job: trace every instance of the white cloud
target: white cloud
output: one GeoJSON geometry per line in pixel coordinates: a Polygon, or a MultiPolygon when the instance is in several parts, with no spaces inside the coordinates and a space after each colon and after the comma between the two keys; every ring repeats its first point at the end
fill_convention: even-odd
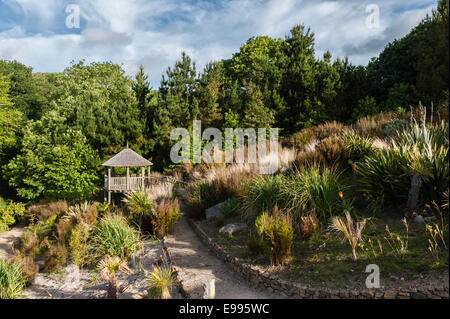
{"type": "Polygon", "coordinates": [[[79,0],[82,16],[82,29],[71,34],[64,27],[66,1],[49,0],[45,1],[17,0],[23,11],[28,22],[24,25],[18,25],[0,33],[0,59],[16,59],[27,65],[33,66],[36,71],[62,71],[71,60],[108,61],[123,64],[129,75],[133,74],[141,62],[150,73],[153,85],[157,87],[162,73],[179,58],[182,51],[186,51],[198,64],[199,71],[208,61],[231,57],[250,36],[265,35],[283,38],[295,24],[302,23],[310,27],[316,36],[316,50],[318,55],[329,49],[335,57],[344,57],[347,53],[354,64],[366,64],[371,57],[376,56],[389,41],[404,35],[426,15],[435,4],[427,0],[412,0],[401,6],[398,1],[390,0],[380,1],[381,29],[370,29],[365,26],[365,3],[358,0],[336,1],[290,0],[220,0],[215,3],[208,1],[185,2],[173,0],[155,0],[151,1],[137,0],[118,1],[96,0],[79,0]],[[40,31],[30,32],[30,22],[36,23],[40,31]]]}

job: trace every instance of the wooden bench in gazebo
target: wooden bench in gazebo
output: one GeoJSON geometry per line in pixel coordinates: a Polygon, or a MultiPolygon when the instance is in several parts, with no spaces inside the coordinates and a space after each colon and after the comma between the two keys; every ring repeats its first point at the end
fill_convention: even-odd
{"type": "Polygon", "coordinates": [[[127,147],[110,159],[101,165],[105,167],[104,184],[105,195],[104,200],[110,202],[111,202],[111,194],[114,192],[123,193],[137,190],[151,186],[150,166],[153,164],[132,150],[127,146],[127,147]],[[112,169],[117,167],[126,168],[126,176],[113,176],[112,169]],[[141,175],[134,175],[130,176],[130,167],[141,167],[141,175]]]}

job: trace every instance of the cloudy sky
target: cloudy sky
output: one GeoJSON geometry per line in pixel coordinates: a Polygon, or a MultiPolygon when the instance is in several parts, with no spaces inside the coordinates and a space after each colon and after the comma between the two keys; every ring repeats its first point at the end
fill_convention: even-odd
{"type": "Polygon", "coordinates": [[[330,50],[334,58],[348,56],[354,64],[367,64],[371,57],[376,56],[389,41],[403,36],[436,6],[437,0],[370,0],[366,1],[354,0],[325,1],[319,0],[115,0],[0,0],[0,59],[16,60],[33,67],[35,72],[52,72],[61,71],[68,66],[71,60],[110,61],[123,65],[128,74],[134,74],[139,64],[143,64],[150,75],[153,86],[157,86],[165,69],[179,58],[182,51],[186,51],[201,67],[208,61],[231,57],[248,38],[259,35],[266,35],[283,38],[295,24],[302,23],[311,27],[316,36],[316,53],[320,58],[325,50],[330,50]],[[367,27],[367,17],[375,15],[375,11],[366,12],[367,5],[376,4],[379,9],[379,27],[367,27]],[[72,4],[77,4],[80,14],[79,29],[75,23],[72,4]]]}

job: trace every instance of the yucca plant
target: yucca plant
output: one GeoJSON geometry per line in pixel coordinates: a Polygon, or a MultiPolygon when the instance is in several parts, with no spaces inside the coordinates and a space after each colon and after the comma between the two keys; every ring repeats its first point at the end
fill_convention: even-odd
{"type": "Polygon", "coordinates": [[[107,256],[98,263],[97,268],[100,272],[101,277],[109,283],[108,292],[108,299],[117,299],[118,297],[119,287],[116,275],[118,272],[131,273],[131,271],[124,260],[116,256],[113,257],[107,256]]]}
{"type": "Polygon", "coordinates": [[[348,187],[341,182],[341,172],[335,167],[327,168],[314,164],[302,168],[294,174],[294,176],[283,185],[280,196],[283,198],[282,202],[286,203],[286,207],[294,213],[303,212],[315,211],[322,220],[324,220],[336,212],[340,210],[339,193],[348,187]]]}
{"type": "Polygon", "coordinates": [[[127,206],[128,209],[132,215],[137,215],[139,222],[139,230],[142,226],[142,221],[144,216],[148,216],[152,214],[153,206],[154,208],[154,203],[148,192],[143,189],[140,190],[126,193],[123,200],[127,206]]]}
{"type": "Polygon", "coordinates": [[[173,285],[174,281],[174,274],[172,269],[170,266],[166,266],[158,267],[160,266],[155,266],[153,271],[150,274],[148,278],[149,294],[152,298],[171,299],[169,288],[173,285]]]}
{"type": "Polygon", "coordinates": [[[358,221],[354,222],[349,212],[347,210],[345,213],[345,218],[336,216],[332,218],[330,227],[332,230],[340,232],[349,243],[351,247],[352,251],[352,260],[357,261],[356,247],[361,240],[362,242],[362,233],[364,229],[368,219],[363,219],[362,221],[358,221]]]}
{"type": "Polygon", "coordinates": [[[410,186],[410,171],[408,167],[408,149],[401,147],[397,148],[381,149],[366,157],[363,161],[356,164],[356,168],[359,179],[359,189],[364,194],[374,203],[377,208],[387,203],[391,203],[406,202],[406,200],[410,186]]]}
{"type": "Polygon", "coordinates": [[[117,256],[125,260],[127,260],[136,252],[142,248],[142,243],[139,237],[139,233],[129,225],[124,217],[117,215],[107,215],[101,219],[94,232],[92,243],[92,248],[95,259],[98,260],[106,256],[117,256]]]}
{"type": "Polygon", "coordinates": [[[26,283],[26,279],[23,275],[22,271],[22,267],[18,264],[6,260],[0,259],[0,299],[13,299],[17,298],[25,287],[26,283]]]}

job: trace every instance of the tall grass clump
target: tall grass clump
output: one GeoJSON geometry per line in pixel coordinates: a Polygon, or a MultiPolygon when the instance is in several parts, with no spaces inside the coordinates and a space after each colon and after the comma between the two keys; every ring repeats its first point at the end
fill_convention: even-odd
{"type": "Polygon", "coordinates": [[[258,217],[255,222],[255,228],[262,239],[270,249],[270,254],[271,264],[277,265],[285,263],[290,256],[294,233],[291,215],[288,213],[284,213],[279,210],[277,206],[275,206],[272,211],[266,211],[258,217]]]}
{"type": "Polygon", "coordinates": [[[164,237],[164,236],[173,232],[174,225],[175,225],[181,215],[178,199],[169,199],[163,198],[156,204],[152,218],[153,232],[160,238],[164,237]]]}
{"type": "Polygon", "coordinates": [[[136,252],[142,248],[142,243],[139,237],[139,233],[129,225],[124,217],[117,215],[108,215],[101,219],[95,230],[92,243],[95,259],[99,260],[107,256],[117,256],[122,259],[127,260],[136,252]]]}
{"type": "Polygon", "coordinates": [[[0,299],[13,299],[17,298],[25,287],[26,284],[26,280],[22,273],[22,269],[20,265],[16,263],[1,259],[0,260],[0,299]]]}
{"type": "Polygon", "coordinates": [[[398,133],[397,137],[392,141],[389,148],[379,150],[368,156],[361,162],[357,164],[357,171],[361,185],[361,189],[378,207],[388,203],[394,203],[400,201],[405,202],[411,185],[411,177],[416,174],[421,177],[423,184],[421,190],[421,197],[423,201],[440,201],[443,193],[447,188],[449,183],[448,130],[448,124],[443,122],[439,124],[427,124],[424,117],[422,123],[414,122],[411,129],[398,133]]]}
{"type": "Polygon", "coordinates": [[[343,133],[341,137],[344,143],[346,152],[349,159],[353,161],[357,161],[373,152],[373,139],[370,137],[363,136],[359,134],[354,130],[350,130],[343,133]]]}
{"type": "Polygon", "coordinates": [[[286,207],[294,213],[303,213],[315,211],[319,218],[323,220],[342,210],[340,206],[339,193],[347,187],[341,181],[341,173],[336,167],[322,167],[318,164],[314,164],[302,167],[293,175],[289,182],[284,184],[281,192],[281,196],[286,204],[286,207]]]}
{"type": "Polygon", "coordinates": [[[267,210],[274,209],[275,205],[282,206],[280,195],[284,184],[286,184],[286,177],[283,175],[270,175],[268,176],[258,177],[246,185],[247,190],[243,196],[243,207],[247,217],[254,217],[252,213],[258,213],[267,210]]]}

